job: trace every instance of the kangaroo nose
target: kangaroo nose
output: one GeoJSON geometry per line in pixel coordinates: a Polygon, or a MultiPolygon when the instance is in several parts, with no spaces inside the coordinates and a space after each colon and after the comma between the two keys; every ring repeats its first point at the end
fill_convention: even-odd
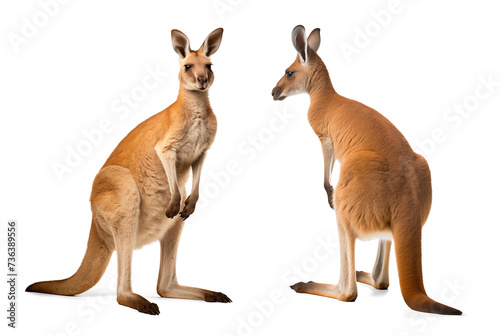
{"type": "Polygon", "coordinates": [[[207,77],[203,76],[199,76],[197,79],[200,84],[202,84],[207,83],[208,79],[207,77]]]}
{"type": "Polygon", "coordinates": [[[285,96],[281,96],[281,95],[283,91],[282,87],[276,86],[272,91],[273,100],[281,100],[285,99],[285,96]]]}

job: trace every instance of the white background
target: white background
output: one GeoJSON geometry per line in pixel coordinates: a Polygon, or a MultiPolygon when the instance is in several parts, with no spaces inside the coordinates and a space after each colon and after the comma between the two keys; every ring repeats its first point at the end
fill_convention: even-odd
{"type": "MultiPolygon", "coordinates": [[[[1,184],[2,258],[6,258],[5,233],[8,219],[19,221],[18,329],[12,332],[2,316],[2,330],[21,335],[90,335],[147,332],[172,335],[362,335],[468,335],[496,329],[498,262],[499,115],[500,87],[495,87],[487,98],[479,99],[467,118],[452,113],[453,122],[442,119],[455,104],[472,103],[481,78],[500,81],[498,34],[500,23],[493,1],[401,1],[385,26],[378,24],[373,14],[389,8],[391,1],[279,1],[249,0],[185,1],[71,1],[62,5],[49,21],[15,50],[8,37],[22,33],[24,23],[42,10],[38,1],[2,2],[0,14],[2,24],[1,101],[1,184]],[[433,209],[423,232],[424,281],[430,297],[463,310],[462,317],[444,317],[413,312],[405,305],[400,292],[394,254],[391,258],[391,287],[382,293],[364,285],[358,285],[359,296],[354,304],[290,291],[290,272],[300,269],[304,279],[335,284],[339,273],[339,251],[333,247],[323,260],[314,259],[314,251],[321,247],[317,240],[337,242],[336,223],[322,187],[322,158],[320,144],[307,122],[308,97],[304,95],[274,103],[270,91],[296,56],[289,35],[296,24],[303,24],[308,32],[320,26],[322,42],[319,53],[327,65],[338,93],[369,105],[388,117],[428,160],[433,175],[433,209]],[[78,297],[61,297],[23,292],[34,281],[65,278],[78,268],[86,247],[91,215],[88,201],[93,178],[116,145],[137,124],[171,104],[177,95],[178,57],[171,48],[170,29],[177,28],[187,34],[196,49],[210,31],[220,26],[225,28],[222,45],[212,58],[216,79],[209,96],[220,126],[202,173],[202,191],[211,185],[209,202],[187,221],[179,249],[178,274],[180,283],[224,292],[234,301],[231,305],[159,298],[155,292],[160,250],[156,242],[135,252],[133,264],[133,290],[159,305],[162,314],[150,317],[115,303],[116,257],[111,262],[100,284],[78,297]],[[83,132],[98,128],[102,119],[111,119],[114,127],[60,182],[52,167],[55,161],[64,164],[69,148],[75,149],[85,138],[83,132]],[[170,73],[124,119],[113,107],[124,93],[129,95],[141,85],[148,67],[170,73]],[[372,37],[348,59],[340,46],[355,45],[356,36],[368,28],[372,37]],[[238,163],[238,173],[223,183],[215,184],[213,176],[224,171],[229,162],[238,163]],[[441,143],[422,151],[420,144],[434,134],[441,132],[441,143]],[[256,156],[250,155],[250,137],[261,136],[256,156]],[[287,123],[279,124],[276,114],[292,114],[287,123]],[[277,123],[281,130],[269,133],[269,123],[277,123]],[[217,4],[226,4],[225,11],[215,9],[217,4]],[[265,315],[255,304],[265,306],[265,315]]],[[[371,271],[377,242],[357,242],[356,268],[371,271]]],[[[5,312],[7,288],[2,280],[0,305],[5,312]]]]}

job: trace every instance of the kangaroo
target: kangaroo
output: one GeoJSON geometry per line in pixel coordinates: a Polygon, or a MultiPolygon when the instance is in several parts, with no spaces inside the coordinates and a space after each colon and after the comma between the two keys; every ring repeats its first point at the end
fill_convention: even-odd
{"type": "Polygon", "coordinates": [[[343,301],[354,301],[357,297],[357,281],[370,285],[378,289],[387,289],[389,285],[389,258],[392,241],[394,241],[401,289],[404,300],[410,308],[417,311],[448,315],[460,315],[461,311],[436,302],[427,296],[423,283],[421,259],[421,231],[430,211],[431,203],[431,177],[427,162],[422,156],[414,152],[405,138],[392,123],[376,111],[358,102],[339,95],[332,86],[327,68],[317,53],[320,43],[320,29],[314,29],[306,40],[305,28],[299,24],[292,30],[292,42],[298,54],[293,64],[288,69],[272,91],[273,100],[281,100],[299,93],[308,93],[310,97],[308,116],[309,123],[321,142],[324,161],[324,183],[329,205],[335,210],[340,244],[340,278],[337,285],[300,282],[290,287],[297,292],[312,294],[334,298],[343,301]],[[376,260],[371,274],[355,271],[355,239],[380,238],[376,260]],[[335,159],[342,163],[339,179],[335,192],[329,181],[335,159]]]}
{"type": "Polygon", "coordinates": [[[65,295],[76,295],[88,290],[99,281],[106,269],[113,251],[117,251],[118,274],[117,293],[117,303],[147,314],[156,315],[160,313],[158,306],[132,291],[131,280],[132,251],[158,239],[161,246],[160,268],[156,292],[162,297],[201,300],[227,303],[232,301],[225,294],[197,288],[178,285],[176,274],[176,258],[178,245],[184,222],[194,211],[198,199],[201,169],[207,152],[215,137],[217,125],[216,119],[209,102],[208,91],[214,80],[210,58],[218,49],[222,40],[223,29],[219,28],[210,33],[198,50],[191,50],[188,36],[175,28],[171,33],[173,48],[179,56],[180,67],[179,76],[180,86],[177,100],[167,108],[138,125],[119,143],[95,178],[90,198],[92,214],[92,220],[87,250],[81,265],[74,275],[64,280],[38,282],[29,286],[25,291],[65,295]],[[185,186],[191,168],[193,176],[191,194],[186,198],[185,186]]]}

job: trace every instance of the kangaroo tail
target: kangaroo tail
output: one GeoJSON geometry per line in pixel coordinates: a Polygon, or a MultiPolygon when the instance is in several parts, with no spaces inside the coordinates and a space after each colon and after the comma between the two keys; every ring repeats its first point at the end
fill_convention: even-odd
{"type": "Polygon", "coordinates": [[[392,225],[398,271],[401,289],[403,297],[406,303],[411,309],[422,312],[432,313],[446,315],[462,315],[461,311],[437,302],[429,298],[426,293],[423,285],[422,266],[421,237],[421,231],[422,225],[417,215],[416,218],[406,218],[393,221],[392,225]]]}
{"type": "Polygon", "coordinates": [[[100,279],[104,273],[111,257],[112,251],[106,245],[99,235],[94,221],[92,221],[87,250],[80,267],[73,276],[63,280],[59,280],[38,282],[31,285],[25,290],[28,292],[38,292],[51,294],[66,295],[70,296],[82,293],[94,286],[100,279]]]}

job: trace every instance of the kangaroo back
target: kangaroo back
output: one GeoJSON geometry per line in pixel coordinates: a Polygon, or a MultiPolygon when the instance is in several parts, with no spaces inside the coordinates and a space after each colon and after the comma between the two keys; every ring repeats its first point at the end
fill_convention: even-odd
{"type": "Polygon", "coordinates": [[[111,257],[112,252],[105,244],[99,235],[94,221],[92,221],[87,250],[80,267],[73,276],[63,280],[59,280],[38,282],[31,285],[25,290],[28,292],[37,292],[62,295],[76,295],[84,292],[93,287],[101,278],[105,271],[111,257]]]}

